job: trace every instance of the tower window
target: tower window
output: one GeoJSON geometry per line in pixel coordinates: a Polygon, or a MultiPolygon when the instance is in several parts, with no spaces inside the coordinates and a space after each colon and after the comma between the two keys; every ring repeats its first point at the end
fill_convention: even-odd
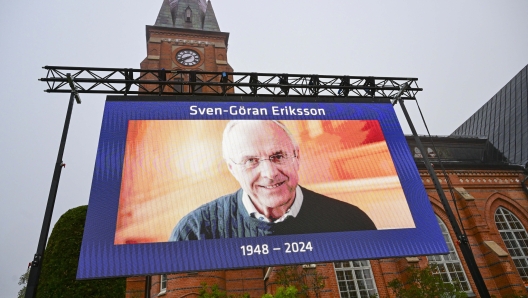
{"type": "Polygon", "coordinates": [[[191,22],[192,10],[191,11],[190,7],[188,7],[185,12],[185,21],[190,23],[191,22]]]}
{"type": "MultiPolygon", "coordinates": [[[[183,85],[181,84],[173,84],[173,91],[178,93],[182,93],[183,91],[183,85]]],[[[174,81],[179,82],[183,82],[183,79],[181,78],[177,78],[175,79],[174,80],[174,81]]]]}

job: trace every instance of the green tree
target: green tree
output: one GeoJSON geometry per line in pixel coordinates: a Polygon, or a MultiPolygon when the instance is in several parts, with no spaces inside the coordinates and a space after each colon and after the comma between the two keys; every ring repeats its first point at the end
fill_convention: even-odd
{"type": "Polygon", "coordinates": [[[291,286],[294,286],[298,291],[297,295],[302,296],[308,296],[309,292],[313,292],[316,297],[320,297],[320,292],[325,286],[325,277],[317,272],[317,270],[313,269],[303,269],[302,266],[296,265],[291,266],[285,266],[280,268],[277,272],[277,283],[281,286],[286,290],[291,286]]]}
{"type": "Polygon", "coordinates": [[[276,292],[275,295],[270,294],[266,294],[261,298],[294,298],[298,297],[298,291],[296,287],[295,286],[291,286],[285,287],[282,286],[278,287],[276,292]]]}
{"type": "Polygon", "coordinates": [[[37,290],[37,297],[67,297],[71,298],[80,297],[96,297],[100,298],[109,297],[124,297],[126,289],[126,278],[91,280],[76,280],[76,275],[87,209],[87,206],[81,206],[76,208],[71,209],[62,215],[55,225],[48,242],[44,255],[39,283],[37,290]]]}
{"type": "Polygon", "coordinates": [[[209,287],[206,283],[201,283],[202,287],[200,291],[199,292],[199,297],[202,298],[250,298],[249,294],[246,293],[240,296],[227,295],[227,293],[226,292],[219,289],[218,285],[215,284],[209,287]]]}
{"type": "Polygon", "coordinates": [[[201,283],[202,287],[200,291],[199,292],[199,297],[202,298],[227,298],[227,296],[226,292],[222,291],[217,287],[219,286],[215,284],[210,287],[205,283],[201,283]]]}
{"type": "Polygon", "coordinates": [[[28,277],[29,279],[30,268],[28,267],[27,271],[23,274],[20,276],[19,280],[18,285],[23,285],[22,289],[19,290],[18,295],[18,296],[16,297],[21,298],[25,297],[25,295],[27,287],[28,277]]]}
{"type": "Polygon", "coordinates": [[[416,297],[431,298],[458,298],[467,297],[467,293],[461,290],[459,284],[445,283],[439,274],[435,274],[439,268],[434,264],[430,264],[427,268],[421,269],[411,266],[406,269],[406,274],[407,278],[403,282],[398,279],[395,279],[389,282],[388,287],[395,293],[397,298],[412,298],[416,297]]]}

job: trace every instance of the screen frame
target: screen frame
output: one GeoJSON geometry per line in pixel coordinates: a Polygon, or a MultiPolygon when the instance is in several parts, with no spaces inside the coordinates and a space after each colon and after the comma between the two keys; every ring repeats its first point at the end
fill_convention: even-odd
{"type": "Polygon", "coordinates": [[[448,250],[437,222],[414,160],[393,108],[389,100],[370,99],[349,101],[339,98],[333,99],[329,102],[317,97],[287,98],[230,96],[219,97],[203,96],[108,96],[105,105],[86,222],[77,275],[77,279],[83,279],[229,269],[296,264],[437,254],[447,254],[448,250]],[[293,120],[341,119],[346,120],[378,120],[384,135],[416,226],[411,229],[341,232],[207,240],[113,245],[115,233],[127,132],[128,120],[209,120],[213,119],[260,119],[293,120]],[[233,115],[229,114],[215,115],[191,115],[190,107],[194,105],[205,107],[226,107],[230,105],[250,107],[288,106],[303,107],[323,107],[327,112],[326,116],[301,115],[233,115]],[[283,247],[288,243],[302,243],[310,243],[313,250],[301,253],[274,253],[245,256],[241,254],[241,247],[249,245],[255,246],[265,244],[271,247],[283,247]]]}

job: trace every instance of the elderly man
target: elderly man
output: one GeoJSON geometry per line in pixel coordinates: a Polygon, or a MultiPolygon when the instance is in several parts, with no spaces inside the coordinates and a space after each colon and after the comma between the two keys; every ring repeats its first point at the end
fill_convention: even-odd
{"type": "Polygon", "coordinates": [[[223,196],[198,208],[182,218],[173,230],[170,241],[250,237],[278,235],[367,230],[376,230],[375,226],[371,219],[357,207],[344,202],[327,197],[304,188],[298,185],[298,175],[300,156],[298,144],[286,127],[281,122],[272,120],[236,120],[228,122],[223,135],[223,156],[230,172],[242,187],[234,193],[223,196]]]}

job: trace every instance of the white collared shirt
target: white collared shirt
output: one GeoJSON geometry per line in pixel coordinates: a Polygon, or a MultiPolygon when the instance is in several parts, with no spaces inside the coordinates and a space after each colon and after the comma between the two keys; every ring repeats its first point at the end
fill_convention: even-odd
{"type": "MultiPolygon", "coordinates": [[[[303,200],[303,195],[300,187],[298,185],[296,188],[296,195],[293,203],[291,207],[287,210],[285,214],[273,222],[276,223],[284,221],[288,216],[296,217],[298,214],[301,208],[303,200]]],[[[242,202],[245,208],[250,216],[262,221],[267,222],[272,222],[264,215],[257,211],[250,198],[248,194],[244,190],[242,196],[242,202]]]]}

